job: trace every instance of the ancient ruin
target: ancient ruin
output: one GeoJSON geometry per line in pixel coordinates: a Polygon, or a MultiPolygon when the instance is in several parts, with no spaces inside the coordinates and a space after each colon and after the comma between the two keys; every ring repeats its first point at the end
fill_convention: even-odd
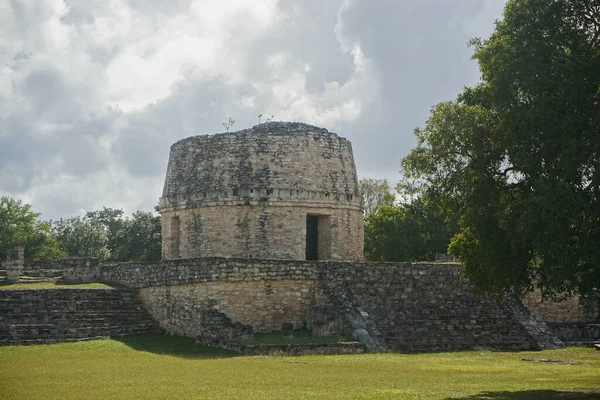
{"type": "Polygon", "coordinates": [[[363,259],[363,217],[360,191],[350,142],[324,129],[301,123],[270,122],[240,132],[196,136],[181,140],[172,146],[160,208],[162,220],[163,259],[206,257],[233,257],[274,259],[359,261],[363,259]]]}
{"type": "Polygon", "coordinates": [[[300,123],[266,123],[238,132],[189,137],[172,145],[160,208],[163,230],[163,260],[159,262],[120,262],[102,263],[87,259],[39,261],[22,259],[22,249],[10,253],[4,269],[13,281],[20,276],[61,276],[64,282],[103,282],[127,289],[78,290],[56,289],[24,290],[0,290],[0,344],[75,340],[98,336],[156,332],[157,326],[169,333],[193,337],[204,343],[255,353],[262,349],[243,350],[236,341],[256,333],[307,328],[316,336],[345,335],[363,344],[315,346],[294,352],[358,353],[362,351],[434,351],[476,348],[523,349],[554,348],[564,346],[556,333],[564,340],[599,339],[597,298],[583,311],[570,303],[568,311],[550,312],[557,307],[529,297],[527,304],[535,314],[568,320],[554,321],[555,332],[543,320],[534,318],[521,302],[513,299],[491,299],[475,295],[468,282],[461,281],[459,263],[388,263],[363,262],[363,214],[350,142],[324,129],[300,123]]]}

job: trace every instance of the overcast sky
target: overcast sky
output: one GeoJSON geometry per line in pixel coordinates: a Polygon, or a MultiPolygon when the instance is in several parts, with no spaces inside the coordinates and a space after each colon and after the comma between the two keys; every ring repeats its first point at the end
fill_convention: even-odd
{"type": "Polygon", "coordinates": [[[232,131],[255,126],[258,113],[286,121],[299,121],[321,126],[352,141],[359,176],[398,180],[400,159],[414,146],[413,128],[423,125],[433,104],[455,98],[462,88],[477,83],[480,75],[466,42],[472,37],[488,37],[496,19],[501,17],[504,0],[41,0],[0,0],[0,193],[24,200],[46,219],[74,216],[103,206],[131,211],[152,209],[161,194],[170,145],[183,137],[222,132],[222,123],[232,116],[236,121],[232,131]]]}

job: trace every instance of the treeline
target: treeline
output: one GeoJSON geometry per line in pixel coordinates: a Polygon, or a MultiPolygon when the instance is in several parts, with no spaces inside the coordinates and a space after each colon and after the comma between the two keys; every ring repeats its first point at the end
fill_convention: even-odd
{"type": "Polygon", "coordinates": [[[52,221],[40,220],[40,214],[33,211],[31,206],[19,200],[3,196],[0,200],[0,258],[4,260],[7,250],[17,245],[24,245],[26,258],[46,259],[68,257],[96,257],[103,261],[146,261],[161,260],[161,221],[158,215],[151,212],[137,211],[130,216],[125,216],[122,210],[109,208],[88,212],[82,217],[74,217],[52,221]]]}
{"type": "Polygon", "coordinates": [[[430,250],[439,245],[461,259],[464,274],[477,289],[489,293],[522,295],[536,286],[546,295],[596,295],[600,289],[600,49],[600,2],[586,0],[509,0],[491,36],[487,40],[475,39],[470,41],[483,78],[476,86],[464,88],[454,101],[443,102],[433,107],[425,125],[415,130],[418,145],[402,160],[403,183],[397,205],[384,203],[366,218],[366,254],[371,259],[427,258],[431,255],[419,249],[429,241],[430,250]],[[441,232],[432,231],[439,223],[443,226],[441,232]]]}
{"type": "Polygon", "coordinates": [[[363,198],[365,214],[365,239],[364,248],[366,261],[431,261],[435,259],[436,253],[447,253],[450,240],[458,231],[458,223],[441,206],[438,200],[431,194],[423,193],[418,196],[405,184],[401,183],[396,186],[394,195],[388,181],[384,179],[363,178],[360,182],[363,198]]]}

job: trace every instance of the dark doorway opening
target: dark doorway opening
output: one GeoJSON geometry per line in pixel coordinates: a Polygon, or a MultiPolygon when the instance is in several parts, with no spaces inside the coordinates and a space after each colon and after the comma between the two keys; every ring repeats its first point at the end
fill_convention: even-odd
{"type": "Polygon", "coordinates": [[[311,215],[307,215],[306,222],[306,260],[318,260],[318,216],[311,215]]]}

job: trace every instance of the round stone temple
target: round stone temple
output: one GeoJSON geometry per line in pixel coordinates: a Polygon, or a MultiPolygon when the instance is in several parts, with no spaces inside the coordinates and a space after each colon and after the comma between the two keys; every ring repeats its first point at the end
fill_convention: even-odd
{"type": "Polygon", "coordinates": [[[171,148],[163,194],[160,200],[160,211],[162,218],[163,258],[226,257],[306,260],[343,260],[354,261],[363,259],[363,215],[359,185],[350,142],[325,129],[301,123],[269,122],[238,132],[193,136],[175,143],[171,148]]]}

